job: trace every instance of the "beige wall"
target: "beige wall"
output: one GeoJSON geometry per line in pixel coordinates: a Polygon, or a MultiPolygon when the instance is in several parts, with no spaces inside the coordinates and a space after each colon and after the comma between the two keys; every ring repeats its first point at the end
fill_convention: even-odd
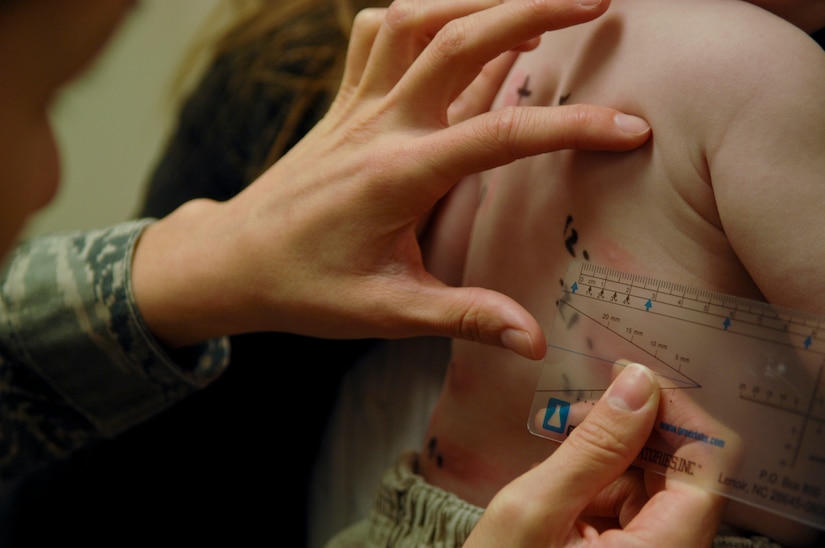
{"type": "Polygon", "coordinates": [[[143,186],[162,149],[173,122],[175,105],[170,90],[171,82],[179,69],[182,58],[196,32],[216,6],[218,0],[142,0],[90,71],[66,90],[56,105],[53,117],[61,153],[63,172],[60,190],[54,202],[35,217],[27,227],[27,235],[58,230],[102,227],[127,219],[133,215],[143,186]]]}

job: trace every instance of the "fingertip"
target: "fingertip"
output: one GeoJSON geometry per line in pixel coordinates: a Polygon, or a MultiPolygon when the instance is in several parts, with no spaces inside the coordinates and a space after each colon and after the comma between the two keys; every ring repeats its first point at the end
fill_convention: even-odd
{"type": "Polygon", "coordinates": [[[640,364],[630,362],[625,365],[623,370],[611,385],[607,395],[607,401],[613,407],[621,411],[637,411],[643,408],[655,395],[658,385],[651,371],[646,367],[640,364]]]}
{"type": "Polygon", "coordinates": [[[365,69],[370,52],[386,12],[386,8],[366,8],[356,13],[350,30],[349,41],[345,63],[345,70],[342,79],[342,85],[355,87],[360,80],[365,69]]]}
{"type": "Polygon", "coordinates": [[[579,12],[590,19],[598,17],[607,10],[610,4],[610,0],[575,0],[575,2],[580,8],[584,8],[579,12]]]}
{"type": "Polygon", "coordinates": [[[546,345],[542,336],[540,341],[536,341],[534,336],[529,333],[528,331],[516,328],[507,328],[502,331],[500,338],[500,343],[503,347],[513,351],[522,356],[534,360],[539,360],[543,358],[546,352],[546,345]]]}
{"type": "Polygon", "coordinates": [[[623,113],[617,113],[614,117],[614,122],[617,128],[618,128],[624,132],[634,136],[641,136],[649,133],[651,129],[647,121],[639,117],[623,113]]]}
{"type": "Polygon", "coordinates": [[[500,340],[503,347],[510,349],[521,355],[528,355],[532,354],[532,339],[528,332],[520,329],[508,328],[501,333],[500,340]]]}
{"type": "Polygon", "coordinates": [[[526,358],[533,360],[541,360],[546,352],[546,339],[540,325],[530,313],[511,298],[495,291],[476,287],[449,287],[437,282],[432,298],[423,298],[419,292],[416,299],[416,305],[423,308],[423,317],[429,332],[453,338],[476,342],[508,349],[526,358]]]}

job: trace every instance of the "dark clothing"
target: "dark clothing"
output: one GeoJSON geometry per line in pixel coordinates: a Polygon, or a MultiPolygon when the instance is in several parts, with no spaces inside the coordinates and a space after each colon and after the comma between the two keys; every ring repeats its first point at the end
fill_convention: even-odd
{"type": "MultiPolygon", "coordinates": [[[[58,545],[107,546],[134,541],[190,546],[228,542],[227,546],[268,545],[276,533],[283,540],[284,522],[291,533],[289,546],[303,546],[307,485],[327,417],[341,376],[368,345],[369,341],[330,341],[285,334],[252,334],[231,338],[231,365],[220,379],[171,409],[115,439],[91,447],[27,480],[18,493],[12,515],[18,533],[15,546],[41,546],[58,541],[58,545]]],[[[179,124],[150,181],[140,216],[162,217],[192,198],[228,199],[243,189],[260,172],[271,145],[299,94],[273,84],[257,86],[245,95],[232,88],[238,58],[256,53],[253,47],[216,61],[181,111],[179,124]]],[[[319,94],[295,131],[290,147],[316,123],[327,107],[327,98],[319,94]]],[[[307,76],[305,66],[284,66],[279,69],[307,76]]]]}

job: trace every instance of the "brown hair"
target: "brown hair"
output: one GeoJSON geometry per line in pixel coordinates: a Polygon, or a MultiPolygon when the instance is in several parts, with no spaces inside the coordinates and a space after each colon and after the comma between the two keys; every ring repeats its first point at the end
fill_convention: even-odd
{"type": "Polygon", "coordinates": [[[231,85],[233,92],[244,98],[257,86],[272,86],[281,89],[288,88],[293,94],[294,100],[269,152],[264,168],[269,166],[285,153],[301,121],[311,109],[322,103],[326,107],[334,96],[341,78],[351,26],[356,13],[364,8],[389,5],[390,0],[228,0],[220,4],[209,20],[185,65],[185,71],[176,83],[176,95],[180,95],[198,62],[209,64],[222,57],[231,58],[233,63],[231,85]]]}

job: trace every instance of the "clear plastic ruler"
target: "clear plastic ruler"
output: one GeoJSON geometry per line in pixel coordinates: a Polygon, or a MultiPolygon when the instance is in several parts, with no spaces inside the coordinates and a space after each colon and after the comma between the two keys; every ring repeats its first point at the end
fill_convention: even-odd
{"type": "Polygon", "coordinates": [[[660,411],[652,434],[634,464],[699,485],[729,497],[825,530],[825,317],[592,265],[574,262],[569,268],[563,286],[528,424],[532,433],[561,443],[601,396],[626,360],[641,363],[654,370],[662,390],[660,411]]]}

